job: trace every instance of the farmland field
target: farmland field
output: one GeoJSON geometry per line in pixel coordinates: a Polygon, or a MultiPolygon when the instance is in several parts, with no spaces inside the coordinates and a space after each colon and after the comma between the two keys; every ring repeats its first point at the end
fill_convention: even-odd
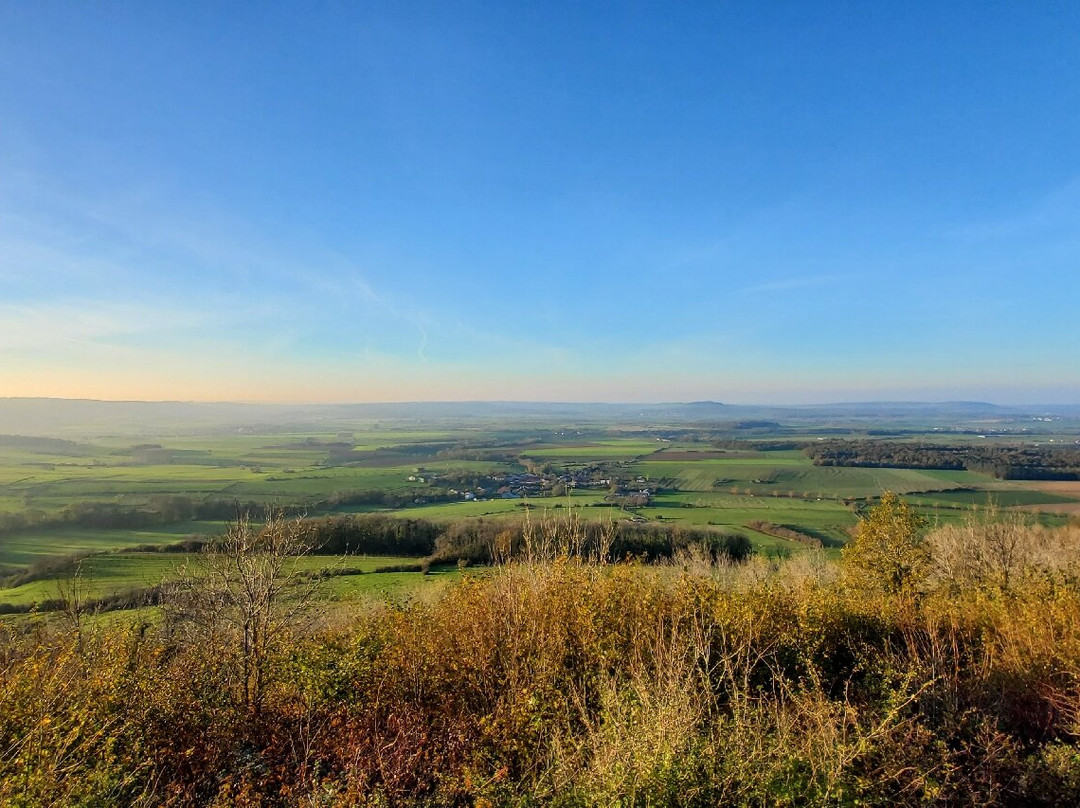
{"type": "Polygon", "coordinates": [[[165,525],[144,529],[117,529],[80,527],[67,525],[37,529],[0,536],[0,568],[29,566],[49,556],[71,555],[87,552],[107,551],[144,545],[158,545],[174,543],[190,536],[206,537],[219,534],[224,531],[225,523],[217,521],[193,521],[172,525],[165,525]]]}
{"type": "Polygon", "coordinates": [[[903,494],[920,491],[953,489],[986,482],[986,478],[978,475],[947,478],[930,471],[909,469],[830,467],[815,466],[800,452],[763,452],[756,455],[735,454],[729,459],[709,452],[707,459],[690,459],[694,453],[680,452],[668,459],[667,453],[658,453],[633,464],[632,468],[648,479],[673,480],[680,490],[711,491],[736,488],[760,494],[780,493],[787,495],[851,498],[876,496],[887,490],[903,494]]]}
{"type": "Polygon", "coordinates": [[[548,446],[526,449],[521,455],[533,458],[581,460],[599,460],[633,459],[656,452],[657,442],[638,441],[633,439],[624,439],[584,444],[580,445],[548,446]]]}
{"type": "MultiPolygon", "coordinates": [[[[22,606],[64,597],[72,587],[78,587],[80,596],[91,601],[130,590],[147,589],[184,574],[202,575],[197,555],[178,553],[123,552],[94,555],[58,572],[22,585],[0,589],[0,606],[22,606]]],[[[320,594],[340,598],[352,595],[394,593],[409,587],[425,586],[454,579],[458,571],[437,569],[427,574],[403,571],[379,572],[380,568],[420,563],[423,559],[385,556],[361,556],[342,558],[330,556],[301,556],[287,564],[287,571],[304,573],[326,571],[332,573],[320,590],[320,594]]]]}
{"type": "MultiPolygon", "coordinates": [[[[365,422],[220,429],[95,427],[69,428],[51,439],[0,435],[0,577],[89,554],[81,569],[96,593],[152,585],[176,565],[178,554],[130,553],[133,548],[215,536],[241,511],[275,507],[311,517],[373,513],[447,526],[471,520],[517,523],[527,512],[537,525],[573,510],[577,518],[741,534],[762,552],[790,553],[803,546],[762,525],[778,527],[834,549],[845,542],[866,504],[886,491],[902,494],[935,523],[959,520],[974,507],[987,505],[1036,511],[1033,518],[1055,523],[1080,510],[1080,483],[1006,481],[973,471],[816,465],[799,446],[707,438],[699,430],[608,427],[595,423],[577,429],[546,422],[430,426],[386,420],[378,426],[365,422]]],[[[18,589],[0,589],[0,603],[24,604],[56,587],[47,577],[18,589]]],[[[380,585],[387,591],[454,577],[384,572],[380,585]]],[[[326,591],[342,596],[367,590],[375,583],[359,575],[332,577],[326,591]]],[[[805,444],[819,439],[813,427],[805,428],[805,444]]]]}

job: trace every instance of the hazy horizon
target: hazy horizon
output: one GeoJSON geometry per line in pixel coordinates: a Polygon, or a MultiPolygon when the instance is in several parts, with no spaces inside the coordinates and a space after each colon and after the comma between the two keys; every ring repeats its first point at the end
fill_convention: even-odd
{"type": "Polygon", "coordinates": [[[0,396],[0,402],[34,402],[41,401],[75,403],[118,404],[212,405],[266,407],[331,407],[375,406],[476,405],[598,407],[718,406],[743,409],[764,408],[801,408],[910,406],[943,407],[968,405],[997,407],[1009,409],[1044,406],[1080,408],[1080,400],[1007,402],[984,399],[943,399],[937,400],[913,398],[790,400],[769,401],[755,400],[734,400],[720,401],[709,399],[684,400],[668,399],[639,400],[565,399],[433,399],[369,401],[263,400],[215,399],[142,399],[39,396],[0,396]]]}
{"type": "Polygon", "coordinates": [[[167,2],[149,5],[5,4],[0,18],[0,396],[114,400],[321,403],[484,401],[645,403],[706,400],[763,405],[880,401],[988,401],[1001,404],[1074,404],[1080,397],[1080,25],[1080,7],[1062,4],[851,7],[831,3],[570,5],[407,4],[221,7],[167,2]]]}

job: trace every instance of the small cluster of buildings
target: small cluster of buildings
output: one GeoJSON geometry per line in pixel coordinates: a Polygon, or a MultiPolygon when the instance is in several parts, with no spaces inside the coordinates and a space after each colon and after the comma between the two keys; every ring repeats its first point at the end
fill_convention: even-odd
{"type": "MultiPolygon", "coordinates": [[[[547,496],[561,496],[574,488],[611,488],[612,497],[632,499],[635,504],[646,504],[653,493],[651,489],[645,486],[645,478],[624,482],[615,480],[595,468],[584,468],[552,474],[527,471],[492,474],[474,487],[448,488],[446,493],[452,496],[459,496],[466,501],[493,499],[537,498],[547,496]]],[[[433,484],[439,479],[437,474],[420,469],[405,479],[410,482],[433,484]]]]}

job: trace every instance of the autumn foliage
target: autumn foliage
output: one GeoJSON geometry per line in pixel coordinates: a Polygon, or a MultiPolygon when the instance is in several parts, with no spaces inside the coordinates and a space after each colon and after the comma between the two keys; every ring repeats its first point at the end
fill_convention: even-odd
{"type": "Polygon", "coordinates": [[[466,579],[434,600],[372,606],[346,616],[274,630],[259,647],[260,691],[253,700],[241,631],[190,632],[166,622],[61,625],[7,624],[0,646],[0,805],[145,806],[847,805],[1074,805],[1080,798],[1080,529],[1049,530],[1015,522],[1008,542],[977,521],[951,535],[927,534],[897,502],[884,502],[855,541],[903,539],[917,558],[897,579],[890,561],[853,551],[839,566],[810,551],[787,562],[717,563],[705,554],[686,554],[666,565],[596,564],[566,556],[504,566],[466,579]],[[1014,539],[1034,549],[1005,557],[996,550],[1014,539]],[[966,567],[956,555],[965,545],[982,561],[966,567]]]}

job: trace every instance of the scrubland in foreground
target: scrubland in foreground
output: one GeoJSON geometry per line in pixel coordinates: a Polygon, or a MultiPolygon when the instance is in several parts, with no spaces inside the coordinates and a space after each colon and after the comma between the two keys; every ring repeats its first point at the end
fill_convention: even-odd
{"type": "Polygon", "coordinates": [[[918,520],[895,498],[887,497],[865,521],[841,564],[808,552],[788,561],[717,564],[691,553],[664,565],[598,564],[556,553],[552,559],[506,562],[489,575],[469,577],[430,601],[386,605],[316,624],[293,600],[253,599],[247,609],[224,588],[208,594],[200,622],[183,619],[189,608],[154,626],[71,623],[66,629],[9,624],[0,650],[0,803],[16,806],[195,805],[1073,805],[1080,799],[1080,530],[981,520],[920,535],[918,520]]]}

